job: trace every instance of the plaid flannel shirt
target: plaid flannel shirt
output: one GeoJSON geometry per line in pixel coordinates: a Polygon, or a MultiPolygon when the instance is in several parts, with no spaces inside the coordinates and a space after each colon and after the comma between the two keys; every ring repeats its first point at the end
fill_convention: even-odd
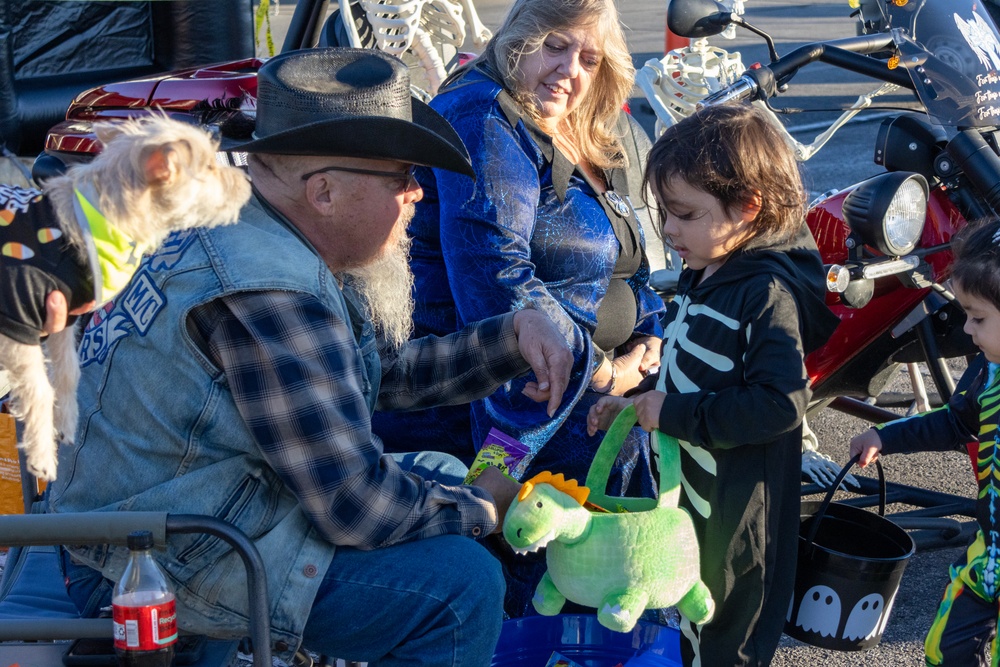
{"type": "MultiPolygon", "coordinates": [[[[309,295],[273,291],[241,293],[220,298],[192,311],[189,322],[200,335],[202,352],[223,371],[234,399],[265,458],[295,496],[319,533],[333,544],[369,549],[442,534],[486,535],[496,526],[497,514],[487,492],[476,487],[449,487],[403,472],[391,457],[384,456],[381,441],[371,432],[369,412],[362,389],[363,368],[351,325],[309,295]]],[[[384,360],[378,409],[414,408],[467,402],[491,393],[499,384],[529,369],[519,353],[512,325],[512,313],[484,321],[453,336],[412,341],[384,360]]]]}

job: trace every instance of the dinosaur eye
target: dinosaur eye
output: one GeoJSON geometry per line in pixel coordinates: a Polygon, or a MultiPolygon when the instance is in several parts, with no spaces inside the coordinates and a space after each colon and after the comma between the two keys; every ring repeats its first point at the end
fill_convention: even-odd
{"type": "Polygon", "coordinates": [[[543,507],[543,503],[540,501],[536,502],[536,508],[541,508],[543,507]]]}

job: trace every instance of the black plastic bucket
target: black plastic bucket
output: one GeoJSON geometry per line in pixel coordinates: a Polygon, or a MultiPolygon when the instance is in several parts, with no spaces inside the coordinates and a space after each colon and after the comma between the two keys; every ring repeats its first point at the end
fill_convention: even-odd
{"type": "Polygon", "coordinates": [[[905,566],[916,549],[912,538],[901,528],[884,517],[885,499],[885,480],[881,464],[876,460],[880,483],[880,503],[879,514],[830,501],[849,470],[858,460],[857,455],[844,467],[822,502],[810,501],[802,503],[795,588],[786,618],[785,633],[808,644],[833,650],[852,651],[868,649],[879,643],[887,623],[905,566]]]}

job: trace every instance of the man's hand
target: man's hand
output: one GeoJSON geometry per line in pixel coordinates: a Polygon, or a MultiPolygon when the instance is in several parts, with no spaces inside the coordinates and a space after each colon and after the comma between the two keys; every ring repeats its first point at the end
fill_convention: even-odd
{"type": "Polygon", "coordinates": [[[521,484],[507,477],[496,466],[487,466],[476,478],[471,485],[483,488],[491,494],[497,511],[498,523],[493,533],[498,533],[502,531],[503,524],[507,511],[521,488],[521,484]]]}
{"type": "Polygon", "coordinates": [[[877,459],[882,448],[882,443],[877,430],[872,427],[851,439],[850,446],[850,457],[852,458],[856,455],[861,454],[859,464],[862,469],[877,459]]]}
{"type": "Polygon", "coordinates": [[[564,338],[548,317],[539,311],[526,309],[516,312],[513,321],[519,349],[523,358],[529,363],[537,379],[537,383],[528,383],[524,391],[525,395],[538,402],[547,401],[547,415],[553,416],[560,404],[568,383],[573,361],[573,356],[564,338]]]}
{"type": "Polygon", "coordinates": [[[52,334],[60,332],[65,329],[68,317],[68,315],[80,315],[88,312],[95,307],[96,302],[92,301],[71,311],[67,312],[68,305],[65,297],[61,291],[55,291],[48,294],[46,300],[46,318],[43,329],[48,334],[52,334]]]}

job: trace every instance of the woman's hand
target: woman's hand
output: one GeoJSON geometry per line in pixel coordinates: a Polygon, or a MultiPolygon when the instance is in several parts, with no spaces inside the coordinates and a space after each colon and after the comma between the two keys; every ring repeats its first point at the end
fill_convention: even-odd
{"type": "Polygon", "coordinates": [[[615,396],[608,396],[601,399],[590,408],[587,419],[588,435],[592,436],[596,434],[598,430],[606,431],[623,409],[631,403],[632,399],[615,396]]]}
{"type": "Polygon", "coordinates": [[[606,357],[601,365],[594,373],[591,379],[590,388],[597,393],[615,396],[620,396],[643,380],[645,375],[640,369],[647,350],[643,344],[636,344],[626,354],[620,355],[612,361],[606,357]]]}
{"type": "Polygon", "coordinates": [[[860,454],[859,464],[862,469],[877,459],[882,448],[882,443],[877,429],[871,428],[856,436],[850,442],[850,457],[860,454]]]}
{"type": "Polygon", "coordinates": [[[612,394],[619,396],[637,385],[645,378],[645,374],[642,370],[642,363],[648,350],[642,343],[634,346],[625,354],[617,356],[612,363],[616,366],[616,381],[612,394]]]}
{"type": "Polygon", "coordinates": [[[627,349],[630,351],[641,345],[645,347],[645,351],[639,363],[639,371],[645,376],[660,366],[662,339],[655,336],[642,336],[634,338],[627,343],[627,349]]]}

